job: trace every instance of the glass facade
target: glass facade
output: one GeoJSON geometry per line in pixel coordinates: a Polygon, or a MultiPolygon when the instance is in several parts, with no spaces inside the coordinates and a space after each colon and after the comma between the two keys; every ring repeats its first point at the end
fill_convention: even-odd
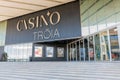
{"type": "Polygon", "coordinates": [[[4,22],[0,22],[0,46],[4,46],[5,44],[5,39],[6,33],[7,21],[2,21],[4,22]]]}
{"type": "Polygon", "coordinates": [[[84,61],[85,58],[84,57],[85,55],[84,54],[85,50],[83,46],[83,40],[82,39],[78,42],[80,42],[79,45],[80,43],[79,47],[80,45],[79,50],[80,54],[79,52],[80,55],[80,60],[83,61],[84,61]]]}
{"type": "MultiPolygon", "coordinates": [[[[88,36],[85,36],[79,39],[74,41],[67,44],[69,47],[67,48],[69,52],[68,51],[68,55],[69,55],[74,52],[70,49],[73,49],[73,47],[70,45],[73,45],[77,43],[79,43],[79,44],[74,46],[74,48],[76,47],[79,46],[79,49],[77,49],[77,52],[76,54],[80,55],[80,59],[77,59],[77,61],[119,61],[120,59],[120,49],[119,44],[120,46],[119,39],[120,35],[118,34],[118,30],[120,31],[119,25],[118,27],[114,27],[103,30],[88,36]]],[[[74,59],[78,58],[78,56],[72,55],[71,56],[68,56],[70,62],[71,61],[75,61],[71,58],[74,57],[74,59]]],[[[75,49],[74,50],[76,51],[75,49]]]]}
{"type": "MultiPolygon", "coordinates": [[[[76,43],[79,42],[79,49],[80,61],[113,61],[120,60],[120,26],[120,4],[119,6],[120,0],[80,0],[80,9],[81,23],[82,35],[80,39],[72,42],[70,43],[68,43],[68,49],[70,48],[71,50],[71,45],[76,43]]],[[[71,52],[67,54],[69,55],[71,52]]],[[[70,51],[69,49],[68,51],[70,51]]]]}
{"type": "Polygon", "coordinates": [[[101,53],[100,42],[100,38],[99,34],[98,34],[94,35],[94,37],[95,41],[94,39],[95,43],[95,57],[98,62],[101,58],[100,53],[101,53]]]}
{"type": "MultiPolygon", "coordinates": [[[[109,50],[108,46],[109,48],[108,41],[108,36],[107,31],[104,31],[100,33],[100,37],[101,47],[101,56],[102,60],[109,60],[110,59],[110,55],[108,54],[110,54],[109,50]]],[[[110,36],[111,36],[111,35],[110,34],[110,36]]]]}
{"type": "Polygon", "coordinates": [[[118,39],[118,35],[117,28],[114,28],[109,30],[110,37],[111,51],[112,60],[120,60],[120,52],[118,39]]]}
{"type": "Polygon", "coordinates": [[[90,60],[94,60],[94,45],[93,36],[90,36],[89,39],[89,43],[88,43],[89,45],[88,50],[90,51],[88,51],[90,58],[89,56],[90,60]]]}
{"type": "Polygon", "coordinates": [[[119,23],[120,23],[120,4],[119,6],[120,0],[80,0],[81,4],[80,2],[81,19],[82,35],[83,36],[91,34],[107,28],[119,23]]]}
{"type": "Polygon", "coordinates": [[[27,44],[23,44],[9,45],[5,46],[4,50],[8,55],[8,61],[29,61],[30,59],[31,56],[32,58],[32,43],[25,43],[27,44]]]}

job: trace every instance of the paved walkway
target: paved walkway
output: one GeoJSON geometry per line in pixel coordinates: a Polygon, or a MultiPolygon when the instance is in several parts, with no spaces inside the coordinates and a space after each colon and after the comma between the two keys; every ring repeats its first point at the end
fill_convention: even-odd
{"type": "Polygon", "coordinates": [[[0,65],[0,80],[120,80],[120,62],[6,62],[1,62],[0,65]]]}

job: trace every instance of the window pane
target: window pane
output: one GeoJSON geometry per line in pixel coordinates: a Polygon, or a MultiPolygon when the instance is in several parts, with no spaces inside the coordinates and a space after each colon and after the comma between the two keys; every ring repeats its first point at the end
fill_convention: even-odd
{"type": "Polygon", "coordinates": [[[111,50],[112,60],[120,60],[120,55],[119,48],[118,37],[117,28],[113,28],[112,30],[111,28],[109,32],[110,36],[111,50]]]}
{"type": "Polygon", "coordinates": [[[8,61],[29,61],[30,58],[32,54],[32,43],[27,43],[29,44],[21,44],[13,45],[9,45],[5,46],[4,50],[8,55],[8,61]],[[27,46],[28,45],[30,46],[27,46]],[[28,50],[29,50],[29,51],[28,52],[28,50]],[[29,55],[28,56],[28,54],[29,54],[29,55]]]}

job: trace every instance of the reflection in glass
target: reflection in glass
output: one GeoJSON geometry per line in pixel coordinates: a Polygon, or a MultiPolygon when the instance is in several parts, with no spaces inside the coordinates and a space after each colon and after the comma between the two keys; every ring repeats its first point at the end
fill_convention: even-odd
{"type": "Polygon", "coordinates": [[[101,56],[102,60],[109,60],[110,58],[110,57],[109,53],[110,55],[108,45],[108,40],[107,31],[105,31],[100,33],[101,43],[101,56]]]}
{"type": "Polygon", "coordinates": [[[101,59],[100,53],[101,53],[100,49],[101,51],[100,44],[100,39],[99,34],[96,34],[95,37],[95,51],[96,59],[97,61],[101,59]]]}
{"type": "Polygon", "coordinates": [[[68,58],[70,62],[71,60],[71,45],[72,44],[68,45],[68,58]]]}
{"type": "Polygon", "coordinates": [[[94,47],[93,40],[93,36],[90,36],[89,39],[89,52],[90,60],[94,60],[94,47]]]}
{"type": "Polygon", "coordinates": [[[53,47],[46,47],[46,57],[53,57],[54,49],[53,47]]]}
{"type": "Polygon", "coordinates": [[[111,48],[111,52],[112,60],[120,60],[120,52],[119,48],[118,37],[117,28],[114,28],[109,30],[110,38],[111,48]]]}
{"type": "Polygon", "coordinates": [[[76,51],[75,44],[72,44],[71,51],[71,57],[72,55],[71,60],[74,60],[72,61],[76,60],[76,51]]]}
{"type": "Polygon", "coordinates": [[[57,50],[57,57],[64,57],[64,48],[60,47],[58,47],[57,50]]]}
{"type": "Polygon", "coordinates": [[[29,60],[32,55],[32,43],[29,43],[25,44],[21,44],[13,45],[9,45],[5,46],[4,50],[8,55],[8,61],[29,61],[29,60]]]}
{"type": "Polygon", "coordinates": [[[84,52],[85,50],[83,46],[83,40],[84,39],[80,40],[80,57],[81,61],[84,61],[85,56],[84,58],[84,52]]]}
{"type": "Polygon", "coordinates": [[[80,46],[80,42],[78,40],[76,43],[76,51],[77,49],[76,56],[78,61],[80,61],[80,51],[79,50],[80,46]]]}
{"type": "Polygon", "coordinates": [[[85,55],[85,60],[89,60],[88,49],[88,39],[86,39],[88,38],[84,39],[84,43],[85,55]]]}

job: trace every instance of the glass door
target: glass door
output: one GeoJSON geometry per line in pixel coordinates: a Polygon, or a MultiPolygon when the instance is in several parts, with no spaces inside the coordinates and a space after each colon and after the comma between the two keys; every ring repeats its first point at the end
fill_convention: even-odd
{"type": "Polygon", "coordinates": [[[89,60],[88,47],[88,38],[84,38],[84,43],[85,55],[85,60],[88,61],[89,60]]]}
{"type": "Polygon", "coordinates": [[[80,51],[79,49],[80,53],[80,60],[83,61],[85,60],[85,49],[83,45],[83,39],[81,39],[80,42],[80,51]]]}
{"type": "Polygon", "coordinates": [[[101,59],[101,52],[100,43],[100,39],[99,34],[98,34],[94,35],[94,37],[95,41],[94,39],[95,43],[95,57],[96,61],[102,60],[101,59]]]}
{"type": "Polygon", "coordinates": [[[68,45],[68,60],[71,61],[77,61],[78,60],[77,47],[77,43],[72,43],[68,45]]]}
{"type": "Polygon", "coordinates": [[[108,43],[109,45],[108,40],[108,35],[107,31],[103,31],[105,32],[101,32],[100,35],[100,39],[101,43],[100,41],[101,45],[101,60],[110,60],[110,56],[109,47],[108,43]]]}
{"type": "Polygon", "coordinates": [[[68,46],[68,58],[70,62],[72,58],[72,52],[71,48],[72,50],[71,45],[70,43],[68,46]]]}
{"type": "Polygon", "coordinates": [[[94,47],[93,36],[90,36],[89,39],[89,50],[88,54],[89,52],[89,57],[92,62],[94,59],[94,47]]]}
{"type": "Polygon", "coordinates": [[[118,35],[117,28],[112,28],[114,29],[110,29],[109,32],[110,39],[111,49],[111,53],[112,59],[113,61],[118,60],[120,60],[120,52],[119,48],[118,35]]]}
{"type": "Polygon", "coordinates": [[[71,54],[72,52],[72,61],[75,61],[76,57],[76,54],[75,45],[76,44],[72,43],[71,54]]]}

